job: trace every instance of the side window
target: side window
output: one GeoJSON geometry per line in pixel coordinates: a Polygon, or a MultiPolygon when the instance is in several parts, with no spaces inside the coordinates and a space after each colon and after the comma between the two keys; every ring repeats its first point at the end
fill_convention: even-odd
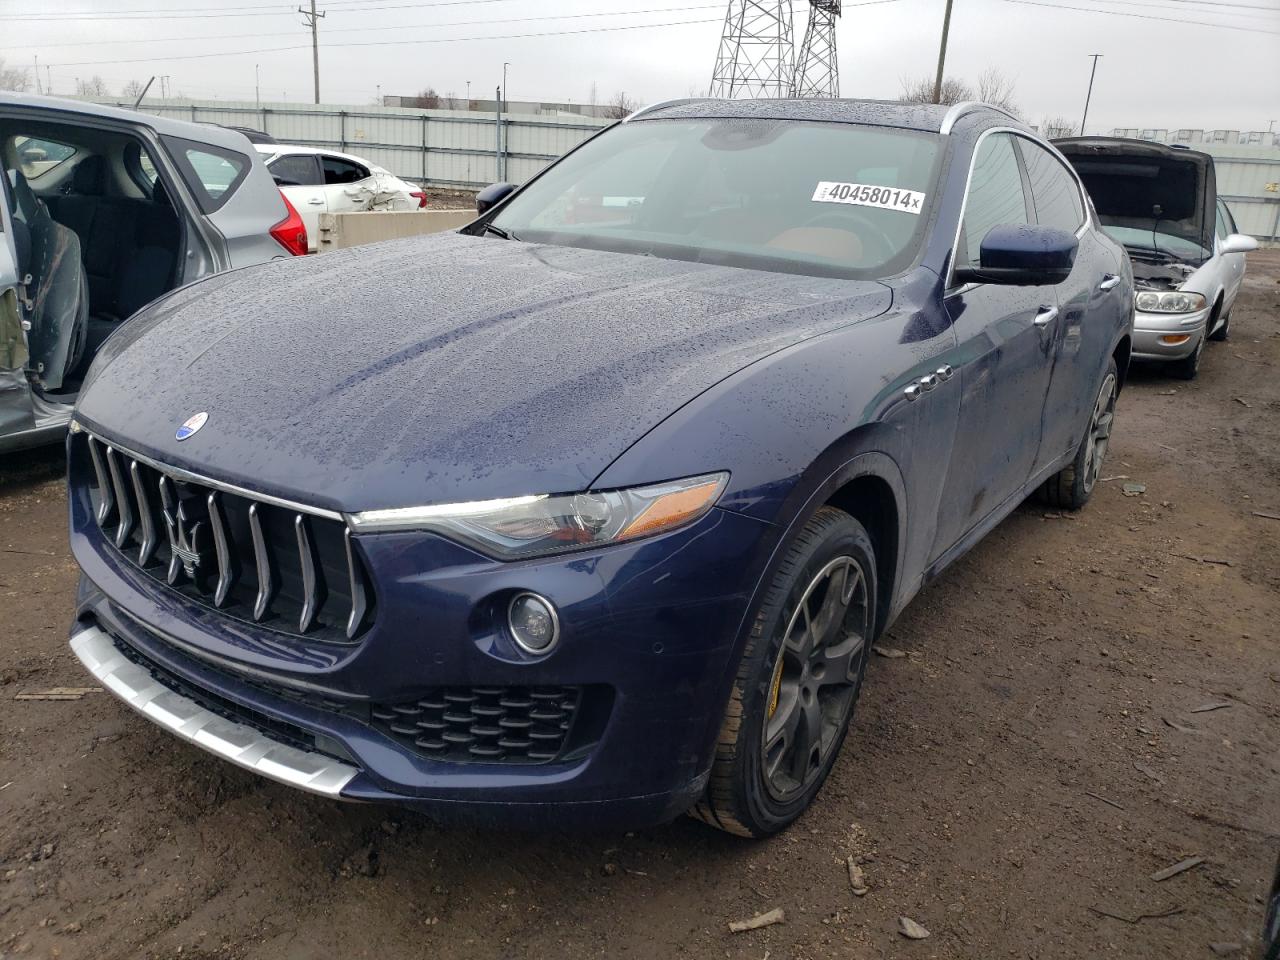
{"type": "Polygon", "coordinates": [[[193,193],[203,213],[210,214],[221,208],[244,179],[250,168],[249,158],[236,151],[174,137],[162,137],[164,142],[176,164],[186,185],[193,193]]]}
{"type": "Polygon", "coordinates": [[[1078,186],[1074,179],[1057,158],[1030,140],[1020,139],[1019,145],[1027,170],[1034,206],[1039,224],[1058,228],[1074,234],[1084,222],[1084,213],[1078,186]]]}
{"type": "Polygon", "coordinates": [[[324,184],[329,185],[355,183],[370,176],[368,169],[350,161],[330,156],[322,156],[322,162],[324,177],[324,184]]]}
{"type": "Polygon", "coordinates": [[[306,185],[317,185],[322,182],[318,165],[314,155],[296,154],[292,155],[283,155],[276,158],[267,166],[278,184],[283,186],[306,185]]]}
{"type": "Polygon", "coordinates": [[[1235,227],[1235,218],[1231,215],[1231,211],[1225,201],[1218,200],[1217,203],[1217,238],[1224,239],[1231,233],[1239,233],[1239,229],[1235,227]]]}
{"type": "Polygon", "coordinates": [[[994,134],[986,137],[980,145],[972,167],[962,229],[961,248],[956,257],[966,264],[975,266],[979,264],[982,238],[994,227],[1000,225],[1025,225],[1031,222],[1019,167],[1011,136],[1006,134],[994,134]]]}
{"type": "Polygon", "coordinates": [[[25,178],[34,181],[72,157],[77,152],[75,147],[46,139],[26,137],[20,135],[14,137],[11,142],[12,151],[10,155],[15,157],[25,178]]]}

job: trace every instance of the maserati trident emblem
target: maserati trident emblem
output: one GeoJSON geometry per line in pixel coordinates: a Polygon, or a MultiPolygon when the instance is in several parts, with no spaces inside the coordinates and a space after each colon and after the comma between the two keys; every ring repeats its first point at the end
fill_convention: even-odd
{"type": "Polygon", "coordinates": [[[210,416],[207,412],[202,411],[193,415],[183,422],[176,432],[175,437],[177,441],[184,441],[200,430],[205,424],[210,416]]]}
{"type": "Polygon", "coordinates": [[[168,575],[169,584],[176,583],[179,567],[189,579],[194,580],[198,572],[201,561],[201,535],[203,531],[203,520],[190,523],[186,515],[185,506],[181,501],[174,511],[171,502],[166,502],[163,507],[163,515],[166,526],[171,553],[168,575]]]}

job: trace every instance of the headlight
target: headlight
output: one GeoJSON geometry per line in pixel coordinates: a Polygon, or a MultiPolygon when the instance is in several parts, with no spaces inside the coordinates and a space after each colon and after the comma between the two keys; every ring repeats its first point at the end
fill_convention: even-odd
{"type": "Polygon", "coordinates": [[[431,530],[473,546],[487,554],[507,560],[598,546],[656,534],[693,522],[707,513],[727,486],[729,473],[716,473],[628,489],[561,495],[543,495],[433,506],[365,511],[348,516],[351,526],[357,533],[411,530],[431,530]]]}
{"type": "Polygon", "coordinates": [[[1138,294],[1135,303],[1137,310],[1144,312],[1169,313],[1189,313],[1204,309],[1207,303],[1206,298],[1200,294],[1180,291],[1161,292],[1161,293],[1146,291],[1138,294]]]}

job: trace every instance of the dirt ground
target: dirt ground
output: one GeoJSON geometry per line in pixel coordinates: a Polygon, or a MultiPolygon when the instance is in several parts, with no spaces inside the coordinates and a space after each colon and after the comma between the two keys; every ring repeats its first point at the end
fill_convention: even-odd
{"type": "Polygon", "coordinates": [[[720,835],[689,820],[634,834],[529,836],[442,828],[401,810],[329,803],[249,775],[174,739],[101,692],[71,702],[15,701],[17,693],[87,682],[66,644],[76,573],[66,546],[61,456],[56,450],[0,460],[0,957],[78,958],[568,958],[1194,958],[1256,954],[1265,889],[1280,846],[1280,355],[1280,254],[1255,254],[1229,342],[1210,345],[1200,379],[1188,384],[1139,370],[1120,400],[1113,450],[1093,503],[1077,517],[1025,505],[915,602],[882,642],[909,655],[874,659],[852,733],[818,804],[785,836],[758,844],[720,835]],[[786,923],[732,935],[726,923],[781,906],[786,923]],[[871,892],[852,896],[845,859],[859,858],[871,892]],[[931,937],[911,942],[896,932],[901,915],[925,925],[931,937]],[[1152,874],[1193,856],[1204,862],[1162,882],[1152,874]],[[1145,492],[1126,497],[1125,482],[1145,484],[1145,492]]]}

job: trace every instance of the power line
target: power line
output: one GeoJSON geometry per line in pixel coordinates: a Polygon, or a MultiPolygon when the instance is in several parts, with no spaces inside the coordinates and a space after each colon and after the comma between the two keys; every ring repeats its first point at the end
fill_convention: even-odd
{"type": "MultiPolygon", "coordinates": [[[[1212,11],[1200,10],[1192,10],[1185,7],[1177,7],[1169,5],[1171,0],[1156,0],[1156,2],[1146,2],[1146,0],[1089,0],[1089,2],[1096,3],[1144,8],[1175,10],[1182,13],[1201,14],[1208,14],[1212,11]]],[[[1258,19],[1254,13],[1244,12],[1238,12],[1234,10],[1223,10],[1212,14],[1216,16],[1223,16],[1244,17],[1252,19],[1258,19]]],[[[1280,16],[1280,8],[1269,11],[1280,16]]],[[[1250,10],[1265,9],[1249,7],[1250,10]]]]}
{"type": "MultiPolygon", "coordinates": [[[[350,43],[329,43],[325,48],[412,45],[546,37],[673,27],[719,23],[718,19],[699,20],[646,24],[637,24],[532,33],[394,41],[370,41],[350,43]]],[[[52,63],[52,66],[64,67],[180,61],[242,55],[291,51],[308,49],[309,45],[293,45],[269,48],[261,48],[213,53],[139,58],[52,63]]]]}
{"type": "MultiPolygon", "coordinates": [[[[52,22],[159,20],[218,19],[238,17],[295,15],[296,11],[292,9],[274,9],[255,12],[220,12],[172,14],[159,12],[137,11],[129,15],[113,14],[42,14],[0,15],[0,20],[14,20],[52,22]]],[[[380,5],[344,8],[340,6],[334,6],[335,12],[360,12],[447,6],[463,6],[484,3],[514,2],[514,0],[435,0],[431,2],[417,2],[389,4],[379,0],[380,5]]],[[[198,8],[212,10],[216,8],[198,8]]]]}
{"type": "MultiPolygon", "coordinates": [[[[690,6],[653,8],[639,10],[564,14],[530,17],[409,24],[387,26],[343,28],[343,34],[357,32],[400,31],[414,29],[430,29],[459,26],[488,25],[567,19],[596,18],[610,16],[630,16],[646,14],[720,9],[721,3],[690,6]]],[[[53,47],[100,46],[106,43],[125,44],[241,39],[261,37],[261,31],[229,35],[192,36],[134,39],[82,41],[63,43],[12,45],[5,48],[10,50],[29,49],[44,49],[53,47]]],[[[896,2],[896,0],[875,0],[875,2],[896,2]]]]}
{"type": "Polygon", "coordinates": [[[1003,0],[1005,2],[1042,7],[1058,10],[1088,12],[1096,14],[1109,15],[1190,25],[1197,25],[1242,31],[1258,34],[1280,35],[1280,31],[1263,30],[1255,27],[1175,18],[1113,10],[1101,10],[1096,8],[1073,6],[1037,0],[1003,0]]]}

